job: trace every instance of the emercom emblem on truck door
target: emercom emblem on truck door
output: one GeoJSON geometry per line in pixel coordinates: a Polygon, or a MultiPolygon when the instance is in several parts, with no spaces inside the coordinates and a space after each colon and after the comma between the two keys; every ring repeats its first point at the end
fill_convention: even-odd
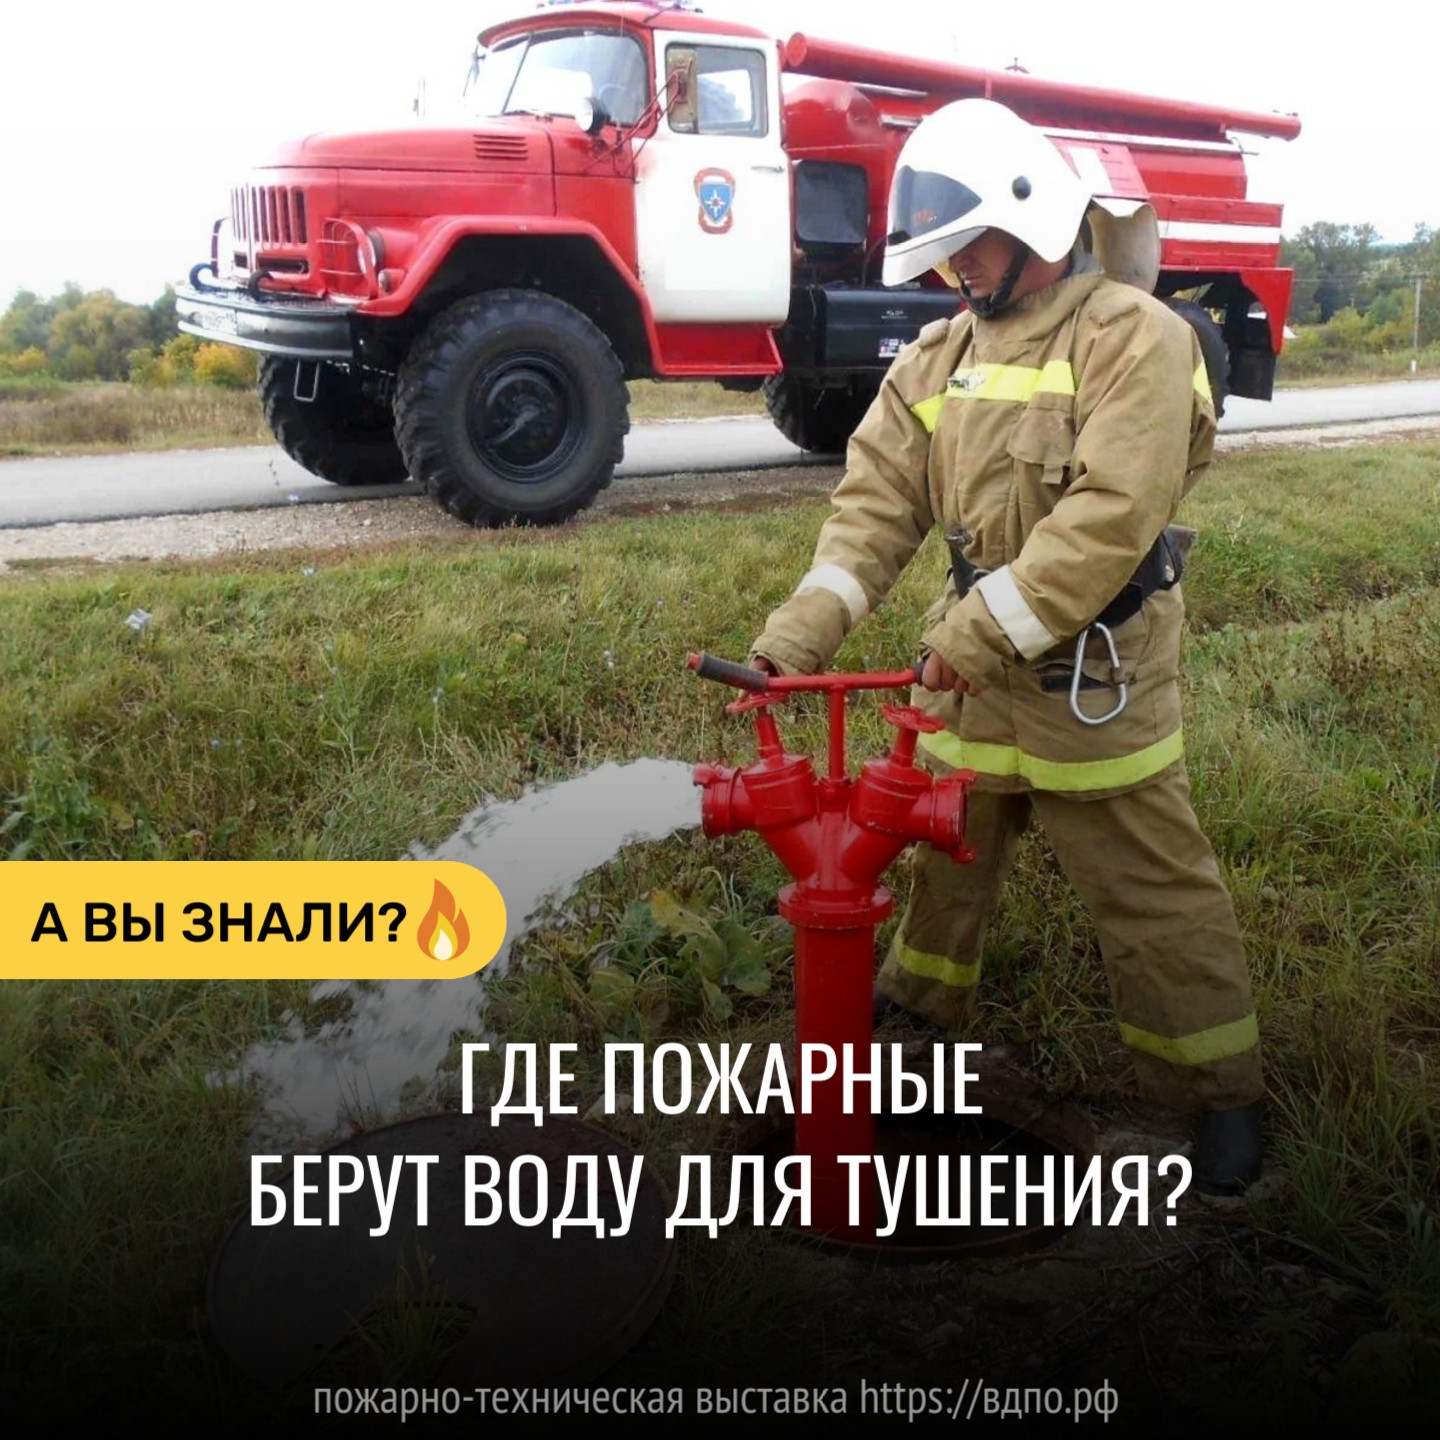
{"type": "Polygon", "coordinates": [[[737,186],[735,179],[728,171],[709,167],[695,175],[694,186],[699,202],[699,224],[709,234],[727,233],[733,223],[732,205],[737,186]]]}

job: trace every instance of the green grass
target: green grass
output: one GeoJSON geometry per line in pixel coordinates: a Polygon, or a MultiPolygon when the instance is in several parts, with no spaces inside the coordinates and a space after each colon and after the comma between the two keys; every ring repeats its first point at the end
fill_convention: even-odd
{"type": "Polygon", "coordinates": [[[118,383],[100,382],[71,384],[27,381],[0,386],[0,457],[200,448],[273,442],[253,392],[192,385],[152,389],[118,383]]]}
{"type": "Polygon", "coordinates": [[[667,382],[633,381],[629,386],[631,400],[630,411],[633,420],[681,419],[750,414],[763,416],[766,412],[763,398],[759,391],[731,391],[711,382],[667,382]]]}
{"type": "MultiPolygon", "coordinates": [[[[42,378],[33,380],[0,382],[0,458],[64,454],[90,454],[271,444],[274,438],[265,422],[255,392],[191,384],[156,388],[113,382],[68,383],[42,378]]],[[[724,391],[718,384],[687,382],[661,384],[641,381],[630,384],[632,421],[766,413],[760,393],[724,391]]]]}
{"type": "MultiPolygon", "coordinates": [[[[479,799],[628,757],[748,760],[753,742],[717,693],[682,670],[688,649],[738,656],[804,567],[827,507],[815,501],[763,512],[695,511],[536,533],[505,531],[350,553],[299,554],[0,580],[0,846],[14,858],[387,858],[441,840],[479,799]],[[124,620],[137,606],[154,617],[138,634],[124,620]]],[[[1274,1107],[1273,1157],[1289,1178],[1230,1221],[1231,1285],[1195,1299],[1224,1381],[1259,1385],[1256,1354],[1281,1367],[1256,1404],[1361,1407],[1381,1357],[1416,1374],[1440,1325],[1440,884],[1440,446],[1223,457],[1186,510],[1203,534],[1189,573],[1186,732],[1197,807],[1236,899],[1255,975],[1274,1107]],[[1285,1267],[1302,1269],[1333,1303],[1278,1286],[1285,1267]]],[[[0,992],[0,1378],[58,1403],[78,1376],[102,1378],[120,1400],[156,1383],[184,1404],[219,1405],[236,1392],[195,1317],[207,1259],[246,1192],[239,1150],[249,1099],[204,1077],[304,1001],[303,985],[9,983],[0,992]]],[[[692,832],[630,850],[589,878],[564,923],[542,924],[492,991],[492,1020],[510,1040],[582,1040],[580,1092],[594,1099],[596,1046],[607,1036],[778,1041],[787,1029],[789,981],[772,917],[779,867],[750,835],[710,843],[692,832]],[[711,996],[683,935],[648,920],[639,903],[656,888],[686,900],[732,950],[752,936],[773,982],[711,996]],[[629,981],[596,986],[601,957],[629,981]]],[[[1015,1044],[1044,1084],[1103,1108],[1129,1093],[1091,928],[1040,842],[1028,841],[990,948],[980,1034],[1015,1044]]],[[[686,1244],[683,1276],[658,1328],[622,1373],[662,1376],[717,1335],[703,1369],[734,1384],[773,1373],[778,1353],[823,1375],[879,1343],[791,1249],[754,1238],[686,1244]]],[[[842,668],[894,668],[913,652],[921,612],[944,568],[932,545],[838,660],[842,668]]],[[[649,1120],[636,1141],[660,1162],[725,1140],[693,1118],[649,1120]]],[[[885,728],[869,698],[852,712],[852,755],[874,754],[885,728]]],[[[428,1355],[436,1335],[399,1317],[375,1322],[383,1333],[428,1355]]],[[[816,708],[786,721],[792,744],[818,752],[824,728],[816,708]]]]}
{"type": "Polygon", "coordinates": [[[1440,346],[1430,345],[1417,354],[1408,348],[1382,353],[1327,353],[1322,349],[1309,347],[1302,341],[1290,341],[1277,361],[1276,384],[1282,387],[1312,387],[1339,384],[1365,384],[1412,378],[1411,362],[1416,361],[1415,378],[1428,379],[1440,374],[1440,346]]]}
{"type": "Polygon", "coordinates": [[[1440,583],[1440,446],[1433,442],[1407,447],[1357,447],[1320,453],[1295,449],[1217,461],[1209,484],[1203,482],[1188,500],[1184,516],[1202,532],[1186,597],[1194,628],[1209,629],[1232,622],[1249,630],[1262,622],[1306,619],[1353,603],[1440,583]]]}

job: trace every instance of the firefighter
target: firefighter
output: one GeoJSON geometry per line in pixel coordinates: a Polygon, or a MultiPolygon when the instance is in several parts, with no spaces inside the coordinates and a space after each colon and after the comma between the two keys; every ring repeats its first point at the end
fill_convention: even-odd
{"type": "Polygon", "coordinates": [[[897,358],[855,436],[809,571],[753,644],[752,663],[779,674],[822,671],[853,627],[880,602],[932,528],[948,532],[955,558],[944,592],[928,614],[918,702],[946,727],[921,739],[931,765],[978,772],[967,827],[979,858],[960,866],[922,845],[913,851],[911,898],[877,982],[877,1007],[893,1003],[948,1029],[964,1022],[979,978],[984,934],[1023,831],[1037,820],[1097,929],[1119,1026],[1146,1099],[1201,1113],[1193,1163],[1197,1188],[1239,1194],[1260,1172],[1262,1083],[1256,1018],[1233,904],[1193,812],[1183,754],[1178,676],[1182,606],[1170,521],[1211,458],[1216,416],[1194,331],[1151,293],[1160,251],[1150,208],[1095,200],[1048,139],[995,101],[964,100],[935,111],[906,140],[892,184],[884,283],[895,286],[936,269],[962,292],[967,309],[928,327],[897,358]]]}

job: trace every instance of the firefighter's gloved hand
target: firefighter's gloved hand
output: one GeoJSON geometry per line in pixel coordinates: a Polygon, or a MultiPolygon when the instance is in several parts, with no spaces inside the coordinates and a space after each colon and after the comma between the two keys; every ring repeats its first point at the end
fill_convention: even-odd
{"type": "MultiPolygon", "coordinates": [[[[1004,674],[1004,660],[1015,656],[1014,648],[991,614],[981,594],[976,590],[951,607],[944,616],[923,635],[921,644],[930,652],[922,682],[930,689],[954,689],[954,683],[948,686],[930,684],[930,661],[943,662],[957,679],[963,677],[967,688],[956,693],[980,694],[986,687],[1001,684],[1004,674]]],[[[937,665],[936,678],[945,679],[937,665]]]]}

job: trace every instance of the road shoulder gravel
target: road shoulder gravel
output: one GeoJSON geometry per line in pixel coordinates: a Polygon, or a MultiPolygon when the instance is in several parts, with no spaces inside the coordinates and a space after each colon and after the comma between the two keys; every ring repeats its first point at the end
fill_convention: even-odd
{"type": "MultiPolygon", "coordinates": [[[[338,492],[336,503],[284,507],[0,529],[0,575],[73,570],[106,563],[191,560],[289,548],[324,552],[430,537],[461,543],[483,543],[495,533],[469,529],[422,495],[347,502],[338,492]]],[[[724,504],[770,505],[793,497],[827,495],[840,477],[840,466],[807,466],[632,478],[616,481],[576,523],[594,524],[614,517],[724,504]]],[[[1219,453],[1298,446],[1320,448],[1432,439],[1440,435],[1440,417],[1411,418],[1221,435],[1216,445],[1219,453]]]]}

